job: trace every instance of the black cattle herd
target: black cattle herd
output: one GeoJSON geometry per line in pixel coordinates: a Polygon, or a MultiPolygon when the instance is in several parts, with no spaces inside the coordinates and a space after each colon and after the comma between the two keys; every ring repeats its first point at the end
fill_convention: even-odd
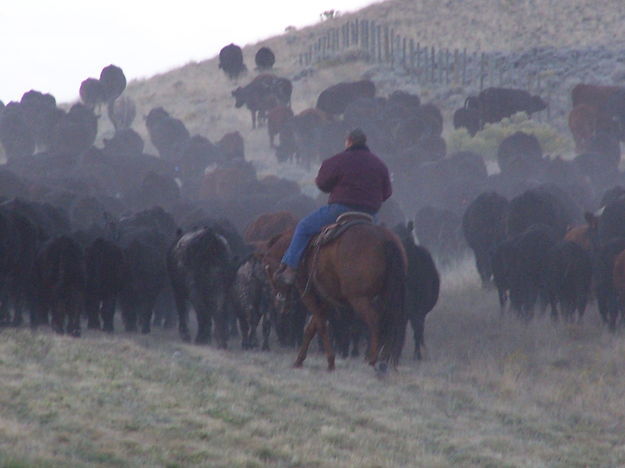
{"type": "MultiPolygon", "coordinates": [[[[289,316],[277,316],[263,265],[263,243],[249,244],[240,233],[262,213],[284,211],[300,218],[325,201],[304,195],[296,183],[276,176],[258,177],[254,165],[245,159],[245,141],[235,128],[215,144],[203,135],[191,135],[184,122],[157,106],[144,117],[147,133],[159,156],[144,153],[144,139],[132,128],[137,111],[132,100],[124,95],[126,80],[120,67],[105,66],[99,78],[87,78],[79,87],[81,101],[68,108],[57,105],[54,97],[31,89],[19,101],[0,106],[0,139],[7,161],[0,171],[0,325],[19,326],[27,314],[31,327],[49,325],[57,332],[80,336],[83,318],[88,328],[113,332],[118,310],[125,331],[148,333],[153,326],[178,326],[182,339],[191,340],[188,304],[195,310],[197,325],[195,341],[225,347],[232,334],[241,334],[244,349],[257,346],[256,328],[263,319],[263,349],[269,347],[269,333],[274,329],[280,343],[291,346],[299,341],[307,315],[298,304],[289,316]],[[104,108],[115,130],[97,146],[99,113],[104,108]]],[[[423,103],[417,95],[398,89],[386,97],[377,96],[375,83],[369,80],[338,83],[322,91],[311,107],[296,113],[291,109],[292,82],[270,73],[276,59],[271,49],[261,48],[256,55],[257,76],[231,93],[237,108],[245,105],[252,113],[252,127],[265,124],[278,162],[310,166],[342,149],[347,129],[363,128],[372,149],[386,161],[393,174],[394,196],[380,212],[380,221],[394,228],[403,242],[408,261],[406,308],[414,333],[416,357],[420,357],[425,317],[439,299],[439,275],[436,266],[453,264],[471,247],[483,285],[496,285],[503,310],[508,301],[521,320],[532,319],[536,305],[550,306],[553,318],[580,319],[590,298],[595,297],[603,320],[613,329],[625,321],[625,181],[611,150],[580,154],[571,160],[545,155],[536,137],[519,131],[500,142],[497,157],[500,172],[489,175],[483,156],[470,152],[447,153],[442,112],[434,103],[423,103]]],[[[521,111],[536,113],[547,107],[541,98],[516,89],[488,88],[455,113],[453,125],[465,127],[472,135],[486,124],[521,111]]],[[[241,49],[231,44],[221,51],[219,68],[233,79],[246,75],[241,49]]],[[[334,338],[345,355],[361,335],[342,318],[347,312],[331,319],[334,338]]]]}

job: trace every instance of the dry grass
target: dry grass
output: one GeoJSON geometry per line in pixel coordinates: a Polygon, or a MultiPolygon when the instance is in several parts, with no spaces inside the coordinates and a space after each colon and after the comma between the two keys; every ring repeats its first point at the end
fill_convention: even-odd
{"type": "Polygon", "coordinates": [[[338,360],[336,373],[326,373],[324,356],[312,352],[303,370],[290,369],[294,350],[243,353],[235,341],[229,351],[182,345],[174,332],[159,331],[148,337],[91,333],[78,340],[24,330],[5,330],[0,348],[0,415],[0,464],[15,466],[139,466],[262,466],[617,466],[625,464],[625,341],[603,331],[592,309],[583,326],[553,325],[545,318],[524,327],[511,317],[500,318],[494,292],[480,291],[473,268],[465,263],[445,276],[442,299],[427,321],[428,358],[423,364],[411,361],[409,345],[398,372],[381,381],[361,359],[338,360]]]}

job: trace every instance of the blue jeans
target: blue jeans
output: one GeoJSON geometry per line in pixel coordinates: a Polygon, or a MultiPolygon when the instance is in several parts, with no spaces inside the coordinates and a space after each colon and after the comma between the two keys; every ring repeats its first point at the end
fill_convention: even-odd
{"type": "Polygon", "coordinates": [[[282,263],[296,269],[306,248],[308,243],[313,236],[321,231],[326,226],[335,222],[338,217],[345,212],[354,211],[361,211],[374,215],[374,212],[361,208],[335,203],[332,203],[322,207],[300,220],[296,227],[290,244],[282,259],[282,263]]]}

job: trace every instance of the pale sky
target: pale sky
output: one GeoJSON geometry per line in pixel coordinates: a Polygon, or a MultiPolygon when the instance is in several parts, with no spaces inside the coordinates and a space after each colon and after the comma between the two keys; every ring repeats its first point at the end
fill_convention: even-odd
{"type": "Polygon", "coordinates": [[[20,100],[22,94],[31,89],[52,93],[60,103],[77,99],[80,82],[89,77],[98,78],[101,68],[112,63],[121,67],[128,79],[148,77],[185,64],[191,61],[200,61],[215,56],[223,46],[233,42],[241,46],[282,33],[287,26],[292,25],[298,28],[318,22],[322,11],[334,9],[344,12],[353,11],[375,2],[375,0],[154,0],[4,0],[0,8],[0,101],[20,100]]]}

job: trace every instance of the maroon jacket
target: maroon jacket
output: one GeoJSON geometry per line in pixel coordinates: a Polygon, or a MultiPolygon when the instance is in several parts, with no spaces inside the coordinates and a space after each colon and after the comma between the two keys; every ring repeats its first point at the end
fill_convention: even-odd
{"type": "Polygon", "coordinates": [[[388,170],[384,162],[375,155],[364,145],[353,145],[344,151],[324,161],[320,168],[315,182],[321,191],[331,194],[327,203],[339,203],[353,206],[376,212],[380,209],[382,202],[388,199],[392,193],[391,184],[388,170]]]}

